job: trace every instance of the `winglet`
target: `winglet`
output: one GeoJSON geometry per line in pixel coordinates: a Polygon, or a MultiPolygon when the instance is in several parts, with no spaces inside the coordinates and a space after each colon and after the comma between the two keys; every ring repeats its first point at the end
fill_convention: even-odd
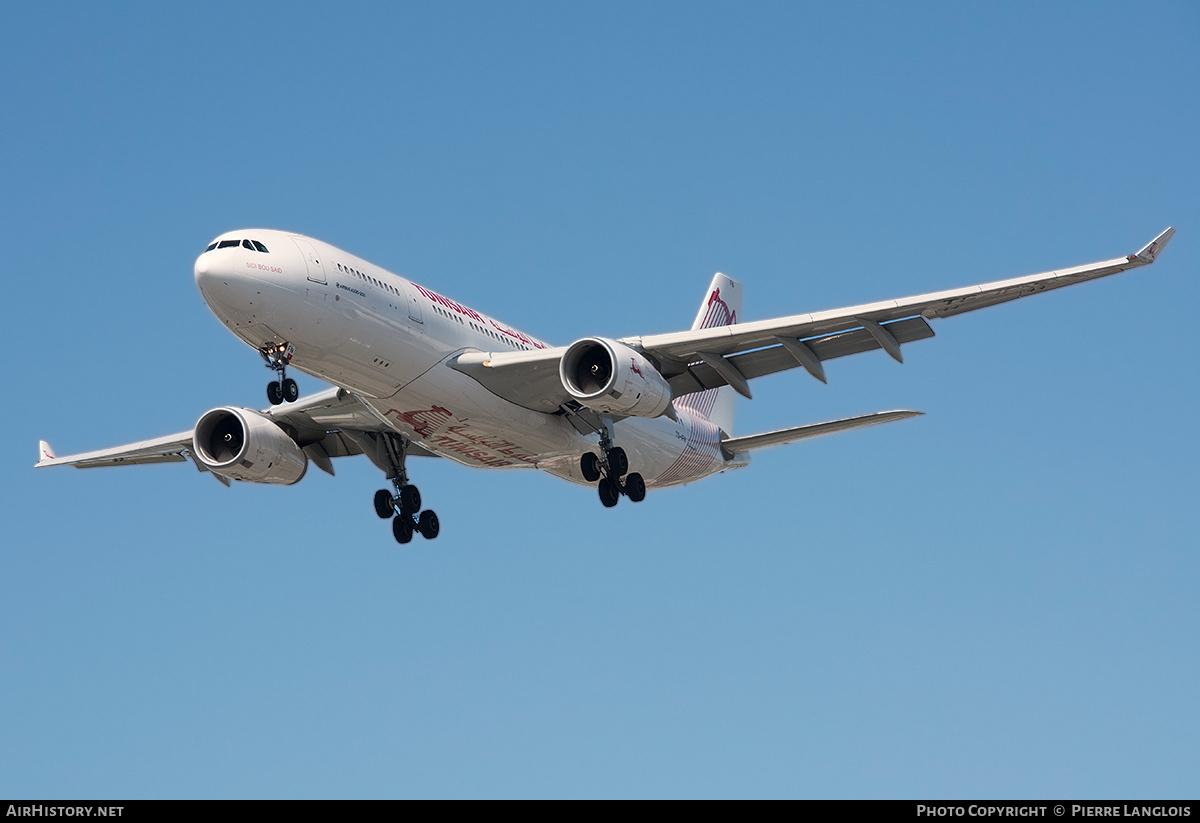
{"type": "Polygon", "coordinates": [[[42,464],[55,460],[56,456],[51,446],[45,440],[39,440],[39,458],[38,465],[42,464]]]}
{"type": "Polygon", "coordinates": [[[1130,260],[1137,260],[1144,263],[1152,263],[1169,241],[1173,235],[1175,230],[1169,227],[1134,255],[1130,256],[1130,260]]]}

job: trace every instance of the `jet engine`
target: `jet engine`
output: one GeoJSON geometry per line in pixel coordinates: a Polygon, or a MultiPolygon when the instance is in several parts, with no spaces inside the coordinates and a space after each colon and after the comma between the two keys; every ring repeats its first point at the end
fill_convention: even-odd
{"type": "Polygon", "coordinates": [[[673,396],[670,386],[656,368],[639,352],[618,342],[602,338],[585,338],[572,343],[560,361],[560,378],[566,391],[580,403],[598,412],[643,417],[658,417],[669,409],[673,396]]]}
{"type": "Polygon", "coordinates": [[[298,482],[306,473],[307,457],[295,441],[268,417],[254,410],[225,407],[212,410],[201,417],[194,430],[193,443],[196,458],[208,469],[222,476],[242,481],[289,485],[298,482]]]}

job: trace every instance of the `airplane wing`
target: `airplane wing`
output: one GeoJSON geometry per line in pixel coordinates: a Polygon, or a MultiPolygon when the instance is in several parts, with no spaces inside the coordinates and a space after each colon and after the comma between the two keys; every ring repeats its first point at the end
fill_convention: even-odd
{"type": "MultiPolygon", "coordinates": [[[[1151,264],[1175,233],[1170,227],[1136,253],[1106,261],[968,287],[822,312],[711,328],[622,339],[622,343],[654,359],[676,397],[729,384],[746,397],[750,397],[749,379],[801,366],[813,376],[825,383],[823,361],[878,348],[902,362],[901,345],[935,335],[927,320],[948,317],[1151,264]]],[[[451,365],[476,379],[493,393],[531,409],[549,412],[572,405],[558,377],[558,363],[567,347],[529,351],[489,353],[471,352],[459,356],[451,365]]]]}
{"type": "MultiPolygon", "coordinates": [[[[272,407],[262,413],[285,429],[318,467],[330,474],[334,473],[330,458],[361,454],[374,443],[372,434],[391,431],[352,394],[342,389],[330,389],[289,404],[272,407]]],[[[200,471],[209,471],[193,455],[193,430],[119,447],[60,457],[56,456],[47,442],[40,441],[38,468],[63,465],[85,468],[167,462],[182,462],[190,457],[200,471]]],[[[409,456],[437,456],[415,444],[408,444],[409,456]]]]}
{"type": "Polygon", "coordinates": [[[35,468],[60,465],[72,465],[83,468],[168,462],[183,462],[192,444],[192,430],[120,447],[61,457],[57,457],[46,441],[39,441],[39,460],[35,468]]]}

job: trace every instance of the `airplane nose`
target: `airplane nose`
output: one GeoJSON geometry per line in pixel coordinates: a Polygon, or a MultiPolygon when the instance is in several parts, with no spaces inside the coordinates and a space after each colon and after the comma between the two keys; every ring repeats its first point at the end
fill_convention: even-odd
{"type": "Polygon", "coordinates": [[[223,258],[210,252],[205,252],[197,258],[194,267],[194,278],[202,296],[210,306],[226,301],[231,297],[230,292],[239,285],[238,274],[227,258],[223,258]]]}
{"type": "Polygon", "coordinates": [[[199,256],[196,261],[194,267],[194,276],[199,287],[204,290],[205,283],[210,277],[212,256],[206,253],[199,256]]]}
{"type": "Polygon", "coordinates": [[[206,299],[210,299],[215,295],[228,288],[238,276],[238,272],[227,256],[223,257],[206,251],[197,258],[194,267],[194,276],[198,287],[206,299]]]}

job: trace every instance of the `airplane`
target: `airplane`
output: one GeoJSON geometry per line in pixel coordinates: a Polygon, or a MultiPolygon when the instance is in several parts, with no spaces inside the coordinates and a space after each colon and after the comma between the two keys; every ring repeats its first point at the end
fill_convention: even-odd
{"type": "Polygon", "coordinates": [[[934,336],[929,322],[1153,263],[1175,232],[1169,227],[1136,253],[1102,262],[920,296],[766,320],[741,322],[742,284],[720,273],[713,277],[690,331],[622,338],[588,337],[557,347],[315,238],[278,230],[248,229],[222,233],[197,257],[193,276],[208,307],[230,331],[257,351],[277,377],[266,386],[270,407],[264,410],[226,406],[208,411],[187,431],[120,447],[60,457],[42,440],[36,467],[72,465],[80,468],[187,461],[229,486],[231,481],[294,485],[312,464],[332,475],[334,458],[365,454],[392,484],[374,494],[376,515],[391,520],[394,538],[404,545],[416,534],[436,539],[441,525],[409,479],[407,457],[443,457],[474,468],[538,468],[571,482],[594,486],[604,507],[616,506],[621,496],[641,502],[649,489],[681,484],[749,464],[752,451],[825,434],[911,418],[920,411],[888,411],[750,435],[733,435],[734,394],[751,398],[751,379],[797,367],[826,383],[824,361],[879,348],[902,363],[901,345],[934,336]],[[289,367],[335,385],[301,400],[289,367]]]}

